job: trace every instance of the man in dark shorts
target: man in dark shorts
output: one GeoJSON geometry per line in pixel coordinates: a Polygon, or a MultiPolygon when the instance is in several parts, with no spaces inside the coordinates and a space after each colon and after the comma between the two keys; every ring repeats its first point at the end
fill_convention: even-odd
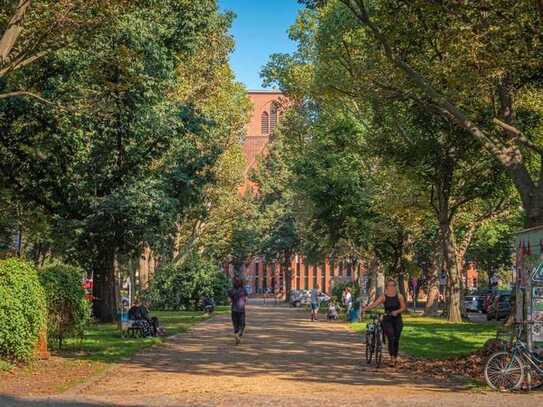
{"type": "Polygon", "coordinates": [[[236,345],[240,343],[245,329],[245,308],[247,301],[248,294],[243,284],[243,282],[240,277],[235,277],[233,281],[233,288],[229,290],[229,295],[231,302],[231,314],[234,331],[234,336],[236,345]]]}
{"type": "Polygon", "coordinates": [[[320,289],[319,285],[316,285],[311,291],[311,305],[310,303],[311,311],[311,321],[317,321],[318,317],[319,305],[320,300],[319,302],[320,289]]]}

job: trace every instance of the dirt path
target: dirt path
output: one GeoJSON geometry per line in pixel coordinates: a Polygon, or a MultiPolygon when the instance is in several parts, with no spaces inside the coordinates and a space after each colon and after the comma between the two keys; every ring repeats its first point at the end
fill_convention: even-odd
{"type": "Polygon", "coordinates": [[[306,313],[282,307],[250,306],[247,333],[242,345],[234,347],[228,316],[219,316],[194,328],[191,332],[141,353],[90,385],[52,399],[40,400],[0,399],[1,407],[40,407],[51,406],[82,407],[115,406],[197,406],[229,407],[238,406],[254,407],[265,406],[298,407],[351,406],[371,402],[379,406],[467,406],[543,406],[543,393],[519,394],[476,393],[385,369],[377,371],[362,366],[360,338],[342,323],[308,322],[306,313]]]}

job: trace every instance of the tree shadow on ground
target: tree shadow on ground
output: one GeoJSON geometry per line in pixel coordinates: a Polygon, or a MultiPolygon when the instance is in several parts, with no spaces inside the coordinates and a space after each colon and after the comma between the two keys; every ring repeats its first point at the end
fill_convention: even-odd
{"type": "Polygon", "coordinates": [[[249,309],[246,335],[241,346],[234,346],[231,330],[227,317],[219,316],[196,327],[190,332],[159,346],[151,348],[136,355],[122,365],[129,370],[135,368],[141,373],[165,372],[218,377],[245,377],[270,376],[281,380],[350,385],[367,385],[380,386],[415,385],[432,390],[453,391],[465,386],[457,382],[440,382],[424,377],[414,377],[411,372],[386,368],[377,369],[367,365],[363,358],[363,345],[360,335],[336,325],[341,322],[318,321],[313,323],[309,321],[306,313],[281,307],[264,306],[254,306],[249,309]]]}

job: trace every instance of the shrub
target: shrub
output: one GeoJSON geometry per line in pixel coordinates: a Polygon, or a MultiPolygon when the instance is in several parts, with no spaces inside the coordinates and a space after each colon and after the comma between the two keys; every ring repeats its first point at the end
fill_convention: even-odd
{"type": "Polygon", "coordinates": [[[210,261],[197,255],[193,255],[181,265],[169,264],[163,266],[157,270],[145,298],[150,301],[152,307],[156,309],[169,310],[197,309],[201,298],[205,296],[213,297],[217,304],[225,303],[229,279],[210,261]]]}
{"type": "Polygon", "coordinates": [[[46,306],[44,293],[36,271],[30,264],[21,260],[12,258],[0,261],[0,357],[12,361],[25,361],[31,358],[35,349],[40,331],[45,325],[46,306]]]}
{"type": "Polygon", "coordinates": [[[360,288],[358,282],[353,283],[351,282],[345,283],[347,282],[340,282],[333,286],[332,296],[339,304],[343,305],[343,292],[346,287],[351,287],[351,293],[353,301],[353,306],[358,307],[358,300],[360,293],[360,288]]]}
{"type": "Polygon", "coordinates": [[[45,290],[47,305],[47,322],[49,339],[57,341],[59,350],[62,346],[64,338],[72,336],[77,336],[82,337],[85,329],[90,320],[91,310],[91,305],[85,298],[85,293],[81,285],[82,270],[78,268],[63,264],[56,264],[45,267],[39,274],[40,280],[45,290]]]}

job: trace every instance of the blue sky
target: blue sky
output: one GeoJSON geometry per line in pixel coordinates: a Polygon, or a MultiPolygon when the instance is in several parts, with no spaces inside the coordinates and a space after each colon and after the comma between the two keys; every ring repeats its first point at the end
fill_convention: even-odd
{"type": "Polygon", "coordinates": [[[253,90],[262,89],[261,80],[259,75],[261,68],[267,61],[271,54],[280,52],[292,52],[295,48],[295,43],[289,40],[287,30],[295,21],[299,7],[296,0],[219,0],[221,9],[234,11],[237,16],[233,24],[231,32],[236,42],[236,48],[231,57],[231,65],[236,74],[238,80],[244,84],[249,89],[253,90]]]}

